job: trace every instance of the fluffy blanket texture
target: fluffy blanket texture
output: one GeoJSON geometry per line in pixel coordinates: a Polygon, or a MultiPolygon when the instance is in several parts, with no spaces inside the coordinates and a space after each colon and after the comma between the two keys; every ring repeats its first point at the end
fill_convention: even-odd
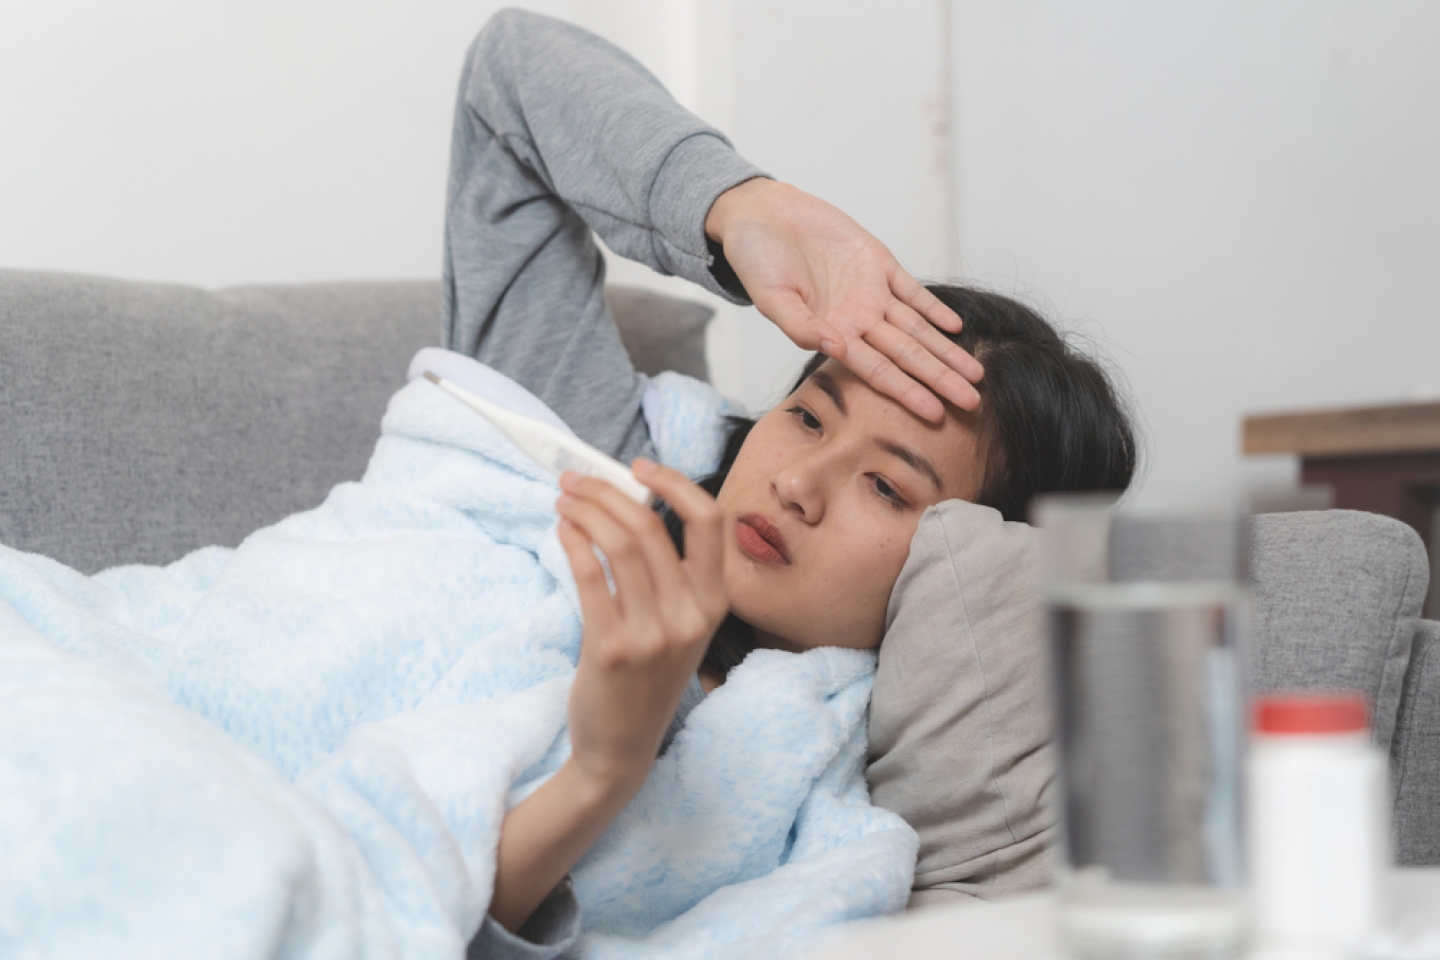
{"type": "MultiPolygon", "coordinates": [[[[556,484],[485,421],[426,381],[413,381],[393,398],[364,481],[337,486],[322,506],[249,536],[237,549],[204,548],[165,568],[119,567],[88,578],[45,558],[0,548],[0,950],[6,957],[461,957],[484,916],[503,813],[553,772],[567,755],[566,704],[581,634],[572,579],[554,531],[556,484]]],[[[693,712],[637,797],[573,873],[585,931],[581,953],[594,957],[785,956],[808,947],[828,925],[901,908],[911,883],[916,837],[898,817],[869,805],[862,775],[871,654],[820,648],[800,655],[759,650],[693,712]]],[[[660,459],[696,476],[718,457],[724,403],[705,384],[665,374],[646,402],[660,459]]],[[[524,412],[554,419],[533,397],[492,371],[452,357],[447,374],[524,412]]]]}

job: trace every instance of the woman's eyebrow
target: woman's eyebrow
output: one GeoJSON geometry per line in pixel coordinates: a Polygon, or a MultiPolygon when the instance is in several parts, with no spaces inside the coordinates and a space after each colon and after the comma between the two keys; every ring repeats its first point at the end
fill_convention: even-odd
{"type": "Polygon", "coordinates": [[[810,379],[828,396],[843,415],[848,415],[845,399],[839,385],[829,373],[822,370],[812,374],[810,379]]]}
{"type": "Polygon", "coordinates": [[[942,485],[938,473],[929,460],[919,453],[911,448],[889,440],[879,439],[876,442],[883,450],[900,459],[928,478],[934,486],[937,493],[943,493],[942,485]]]}

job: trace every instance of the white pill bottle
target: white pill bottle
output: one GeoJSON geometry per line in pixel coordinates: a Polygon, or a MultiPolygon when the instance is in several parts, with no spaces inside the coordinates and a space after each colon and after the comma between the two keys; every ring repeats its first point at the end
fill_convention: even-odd
{"type": "Polygon", "coordinates": [[[1255,704],[1248,773],[1248,841],[1254,927],[1262,943],[1307,944],[1344,950],[1360,942],[1379,920],[1381,886],[1391,863],[1387,758],[1371,742],[1365,697],[1345,694],[1298,694],[1260,697],[1255,704]]]}

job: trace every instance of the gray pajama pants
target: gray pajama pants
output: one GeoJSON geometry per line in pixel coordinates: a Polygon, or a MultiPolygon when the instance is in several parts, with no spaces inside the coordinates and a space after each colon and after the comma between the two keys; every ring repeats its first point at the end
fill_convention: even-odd
{"type": "Polygon", "coordinates": [[[586,441],[628,463],[632,457],[653,452],[640,405],[643,384],[631,364],[603,297],[605,270],[592,230],[615,252],[662,272],[685,277],[733,301],[744,302],[717,282],[702,225],[711,205],[722,192],[761,173],[738,155],[722,135],[683,109],[640,64],[607,42],[568,24],[512,9],[494,16],[469,50],[456,103],[447,202],[443,279],[446,313],[444,343],[509,375],[545,402],[586,441]]]}

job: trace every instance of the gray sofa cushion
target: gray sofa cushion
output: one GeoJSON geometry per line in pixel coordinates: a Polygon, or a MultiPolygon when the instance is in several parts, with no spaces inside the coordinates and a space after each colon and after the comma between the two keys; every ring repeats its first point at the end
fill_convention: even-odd
{"type": "Polygon", "coordinates": [[[318,504],[334,484],[361,476],[388,397],[403,383],[409,355],[439,337],[439,284],[366,283],[209,291],[188,287],[59,274],[0,273],[0,311],[5,345],[0,352],[0,406],[7,410],[0,441],[0,542],[46,555],[88,572],[121,562],[162,563],[209,542],[233,545],[256,528],[318,504]]]}
{"type": "Polygon", "coordinates": [[[1403,865],[1440,865],[1440,622],[1423,621],[1415,637],[1398,724],[1399,732],[1392,753],[1392,769],[1395,792],[1394,824],[1397,862],[1403,865]]]}
{"type": "Polygon", "coordinates": [[[669,369],[709,382],[709,372],[705,349],[705,331],[715,312],[711,308],[699,303],[669,297],[635,287],[611,286],[606,289],[606,300],[619,329],[623,344],[635,368],[650,376],[669,369]]]}
{"type": "Polygon", "coordinates": [[[1406,524],[1373,514],[1336,510],[1259,515],[1251,521],[1248,562],[1254,595],[1253,648],[1250,660],[1252,688],[1257,692],[1323,687],[1363,691],[1371,700],[1374,741],[1387,751],[1391,748],[1406,670],[1428,583],[1428,558],[1419,537],[1406,524]]]}
{"type": "MultiPolygon", "coordinates": [[[[50,556],[87,573],[123,562],[165,563],[207,543],[234,545],[249,532],[319,503],[333,485],[362,476],[389,397],[403,384],[408,362],[419,348],[438,343],[441,308],[439,281],[428,280],[243,287],[219,291],[67,274],[0,270],[0,537],[5,545],[50,556]]],[[[709,308],[642,291],[612,291],[623,338],[645,352],[639,368],[651,373],[669,367],[704,376],[703,339],[709,308]]]]}

